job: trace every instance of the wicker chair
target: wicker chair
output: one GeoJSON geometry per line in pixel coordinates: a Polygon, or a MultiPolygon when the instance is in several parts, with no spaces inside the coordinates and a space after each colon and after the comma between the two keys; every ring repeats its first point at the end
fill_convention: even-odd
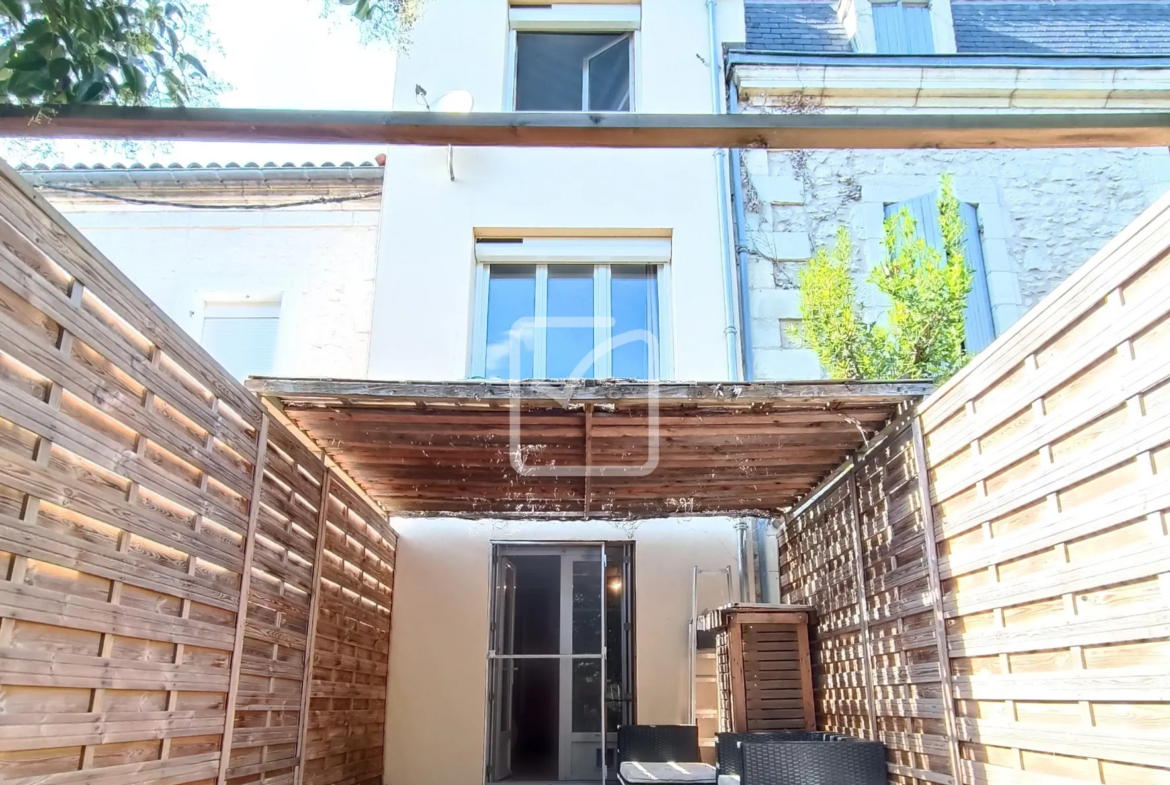
{"type": "Polygon", "coordinates": [[[617,742],[617,760],[619,764],[625,762],[701,762],[697,725],[627,725],[618,727],[617,742]]]}
{"type": "Polygon", "coordinates": [[[745,742],[792,741],[832,741],[842,739],[841,735],[818,731],[760,731],[762,732],[720,733],[716,734],[716,768],[720,776],[742,776],[742,757],[739,746],[745,742]]]}
{"type": "Polygon", "coordinates": [[[750,741],[740,744],[742,760],[742,785],[887,785],[887,773],[885,747],[880,743],[838,736],[829,741],[813,740],[750,741]]]}

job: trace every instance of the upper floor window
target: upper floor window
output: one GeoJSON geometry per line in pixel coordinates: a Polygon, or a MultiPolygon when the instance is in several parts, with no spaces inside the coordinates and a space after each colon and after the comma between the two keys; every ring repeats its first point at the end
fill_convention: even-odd
{"type": "Polygon", "coordinates": [[[633,37],[631,33],[610,34],[600,33],[553,33],[519,32],[516,41],[516,74],[515,109],[522,111],[599,111],[626,112],[631,110],[633,37]]]}
{"type": "Polygon", "coordinates": [[[881,54],[932,54],[935,50],[932,31],[930,9],[927,0],[873,0],[872,10],[877,52],[881,54]]]}
{"type": "Polygon", "coordinates": [[[664,341],[662,295],[669,267],[663,263],[669,254],[669,239],[656,241],[532,240],[529,249],[510,247],[525,243],[477,243],[480,265],[471,376],[487,378],[615,378],[662,379],[668,350],[664,341]],[[622,253],[621,246],[627,244],[632,252],[622,253]],[[542,257],[534,263],[523,263],[534,257],[542,257]],[[601,263],[589,263],[590,255],[601,263]]]}
{"type": "Polygon", "coordinates": [[[521,111],[563,111],[628,112],[635,108],[635,54],[642,9],[636,4],[580,4],[555,2],[541,6],[513,6],[510,10],[511,40],[510,73],[505,108],[521,111]]]}
{"type": "Polygon", "coordinates": [[[208,301],[204,305],[200,344],[236,378],[242,380],[250,376],[270,375],[273,369],[276,351],[280,309],[280,302],[222,302],[208,301]]]}
{"type": "MultiPolygon", "coordinates": [[[[993,319],[977,209],[975,205],[961,202],[958,208],[965,227],[963,248],[966,262],[973,272],[971,290],[968,295],[967,306],[964,313],[966,333],[964,344],[965,349],[972,354],[977,353],[987,347],[996,337],[993,319]]],[[[934,192],[901,202],[885,205],[885,218],[890,218],[906,208],[915,222],[915,232],[926,240],[927,244],[944,254],[944,248],[938,206],[938,194],[934,192]]]]}

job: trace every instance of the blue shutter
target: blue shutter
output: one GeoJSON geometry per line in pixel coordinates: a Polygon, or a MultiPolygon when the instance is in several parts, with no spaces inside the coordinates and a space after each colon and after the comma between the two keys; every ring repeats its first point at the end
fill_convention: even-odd
{"type": "Polygon", "coordinates": [[[964,251],[967,263],[973,273],[973,283],[969,294],[965,313],[966,331],[965,348],[972,354],[980,352],[995,339],[995,330],[991,308],[987,277],[981,243],[977,212],[974,204],[960,203],[960,216],[965,224],[964,251]]]}
{"type": "MultiPolygon", "coordinates": [[[[973,281],[965,312],[966,331],[965,346],[968,352],[976,353],[987,347],[995,338],[995,332],[980,237],[977,212],[973,204],[960,203],[960,216],[965,224],[964,249],[966,262],[973,272],[973,281]]],[[[937,203],[938,195],[933,192],[903,202],[887,205],[885,209],[885,217],[889,218],[905,207],[916,222],[916,234],[923,237],[928,245],[938,250],[942,254],[944,250],[937,203]]]]}
{"type": "Polygon", "coordinates": [[[877,52],[881,54],[931,54],[935,52],[931,23],[929,5],[904,5],[901,1],[890,3],[875,3],[872,7],[877,52]]]}
{"type": "Polygon", "coordinates": [[[872,5],[872,13],[874,25],[877,52],[883,54],[899,54],[906,53],[907,46],[902,7],[896,3],[885,3],[872,5]]]}
{"type": "Polygon", "coordinates": [[[934,47],[929,6],[917,5],[915,6],[903,6],[902,11],[906,34],[906,45],[905,54],[934,54],[934,47]]]}
{"type": "Polygon", "coordinates": [[[885,215],[887,219],[899,213],[902,208],[906,208],[916,224],[916,233],[924,238],[929,246],[935,248],[941,255],[944,251],[937,204],[938,199],[937,194],[932,192],[906,201],[885,206],[885,215]]]}

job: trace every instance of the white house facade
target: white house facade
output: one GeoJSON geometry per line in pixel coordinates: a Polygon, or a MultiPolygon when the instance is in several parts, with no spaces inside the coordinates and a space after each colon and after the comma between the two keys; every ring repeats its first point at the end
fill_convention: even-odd
{"type": "MultiPolygon", "coordinates": [[[[981,264],[970,333],[992,340],[1170,186],[1168,150],[942,151],[760,151],[398,147],[387,149],[384,164],[25,170],[26,176],[148,295],[235,374],[424,381],[572,377],[724,382],[821,378],[819,362],[789,336],[800,315],[795,273],[843,224],[854,236],[859,279],[882,259],[882,221],[891,209],[916,204],[926,227],[940,175],[952,174],[981,264]]],[[[1127,32],[1133,48],[1160,46],[1162,4],[1062,0],[1052,12],[988,0],[429,0],[396,69],[393,104],[396,110],[694,113],[734,112],[1013,112],[1170,107],[1170,65],[1152,52],[1046,54],[1043,46],[1065,46],[1078,25],[1127,32]],[[995,53],[1014,40],[1032,48],[995,53]]],[[[685,500],[648,522],[400,518],[384,754],[392,785],[476,785],[489,782],[599,781],[621,723],[672,724],[688,721],[693,690],[691,612],[745,594],[768,600],[776,564],[749,554],[777,554],[769,522],[687,517],[685,500]],[[578,601],[584,585],[604,586],[605,614],[578,601]],[[594,650],[605,617],[604,654],[594,650]]],[[[696,717],[705,740],[714,735],[713,715],[696,717]]],[[[870,317],[879,318],[883,302],[866,290],[870,317]]]]}

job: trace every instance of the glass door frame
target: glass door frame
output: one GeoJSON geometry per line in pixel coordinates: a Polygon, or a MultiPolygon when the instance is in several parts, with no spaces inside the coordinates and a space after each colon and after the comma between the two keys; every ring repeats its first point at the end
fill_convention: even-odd
{"type": "Polygon", "coordinates": [[[483,785],[495,782],[492,777],[497,745],[495,730],[495,706],[500,697],[493,694],[496,687],[498,662],[502,660],[551,659],[559,661],[558,686],[558,776],[566,782],[566,773],[571,771],[571,749],[574,741],[598,741],[601,751],[601,785],[606,785],[608,774],[607,752],[609,746],[608,721],[607,666],[606,550],[610,543],[603,541],[496,541],[491,543],[489,610],[489,631],[485,675],[485,715],[483,785]],[[524,555],[555,555],[561,557],[560,654],[500,654],[496,649],[498,642],[496,624],[500,594],[498,567],[510,548],[515,548],[524,555]],[[568,555],[599,553],[600,653],[572,654],[572,564],[583,559],[563,558],[568,555]],[[572,684],[573,664],[579,660],[595,660],[599,662],[600,674],[599,714],[600,726],[598,732],[574,733],[572,729],[572,684]],[[569,654],[564,653],[567,641],[569,654]],[[566,572],[569,582],[566,589],[566,572]]]}

